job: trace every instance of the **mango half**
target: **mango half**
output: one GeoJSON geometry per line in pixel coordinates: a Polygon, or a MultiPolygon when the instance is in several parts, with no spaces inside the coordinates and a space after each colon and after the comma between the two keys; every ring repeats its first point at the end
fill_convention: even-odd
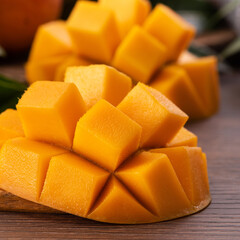
{"type": "Polygon", "coordinates": [[[22,129],[22,124],[24,132],[18,131],[4,139],[0,154],[0,188],[25,199],[45,205],[75,215],[103,222],[127,224],[158,222],[188,215],[196,212],[206,207],[211,202],[207,172],[206,156],[197,145],[196,136],[183,128],[188,116],[169,100],[159,92],[141,83],[134,87],[116,107],[104,99],[100,99],[91,108],[87,110],[79,88],[74,83],[41,81],[32,84],[21,98],[13,115],[0,114],[0,129],[4,129],[8,133],[13,132],[14,128],[3,119],[9,118],[19,126],[14,129],[22,129]],[[145,114],[144,119],[140,113],[145,114]]]}

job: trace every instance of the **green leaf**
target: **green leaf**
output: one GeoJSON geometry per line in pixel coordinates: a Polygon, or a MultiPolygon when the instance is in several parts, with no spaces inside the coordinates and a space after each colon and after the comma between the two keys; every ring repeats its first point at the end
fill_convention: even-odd
{"type": "Polygon", "coordinates": [[[9,108],[11,108],[15,109],[19,99],[20,99],[23,93],[24,92],[20,92],[12,96],[8,99],[3,102],[3,104],[0,104],[0,113],[9,108]]]}
{"type": "Polygon", "coordinates": [[[221,59],[226,59],[226,58],[231,56],[239,52],[240,52],[240,37],[238,38],[232,42],[224,49],[220,55],[221,59]]]}

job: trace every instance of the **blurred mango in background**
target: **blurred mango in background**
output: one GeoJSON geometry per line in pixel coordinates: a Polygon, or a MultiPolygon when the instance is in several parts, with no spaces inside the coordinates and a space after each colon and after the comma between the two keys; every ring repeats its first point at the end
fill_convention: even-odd
{"type": "Polygon", "coordinates": [[[0,46],[9,54],[18,54],[28,49],[30,46],[38,26],[46,22],[59,18],[61,14],[63,5],[63,0],[0,0],[0,46]]]}

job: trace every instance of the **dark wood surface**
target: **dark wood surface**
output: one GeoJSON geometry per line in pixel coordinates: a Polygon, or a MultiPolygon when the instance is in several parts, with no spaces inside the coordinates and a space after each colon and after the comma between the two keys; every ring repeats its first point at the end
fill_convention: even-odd
{"type": "MultiPolygon", "coordinates": [[[[199,139],[199,144],[207,154],[208,160],[208,167],[212,202],[208,208],[194,215],[166,222],[140,225],[117,225],[100,223],[66,214],[56,214],[7,212],[0,211],[0,239],[109,239],[182,239],[186,240],[191,239],[203,239],[240,240],[240,73],[230,73],[221,77],[221,93],[222,97],[221,108],[218,114],[208,119],[201,121],[188,124],[188,128],[198,135],[199,139]]],[[[22,68],[17,65],[13,67],[5,66],[0,66],[0,73],[4,73],[11,77],[19,78],[20,80],[24,79],[22,68]]]]}

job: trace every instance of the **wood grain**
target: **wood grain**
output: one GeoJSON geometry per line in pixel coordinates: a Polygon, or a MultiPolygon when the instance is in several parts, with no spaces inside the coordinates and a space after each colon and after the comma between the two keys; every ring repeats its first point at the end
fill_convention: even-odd
{"type": "MultiPolygon", "coordinates": [[[[187,127],[199,136],[199,144],[207,154],[208,158],[208,167],[212,202],[209,207],[199,213],[186,217],[170,221],[152,224],[136,225],[117,225],[100,223],[66,214],[21,213],[17,212],[0,212],[0,239],[108,239],[129,239],[133,240],[160,239],[182,239],[187,240],[191,239],[228,240],[240,240],[240,73],[233,73],[222,77],[221,81],[222,95],[221,109],[219,113],[211,118],[202,121],[189,123],[187,127]]],[[[10,75],[14,76],[14,68],[9,68],[10,75]]]]}

